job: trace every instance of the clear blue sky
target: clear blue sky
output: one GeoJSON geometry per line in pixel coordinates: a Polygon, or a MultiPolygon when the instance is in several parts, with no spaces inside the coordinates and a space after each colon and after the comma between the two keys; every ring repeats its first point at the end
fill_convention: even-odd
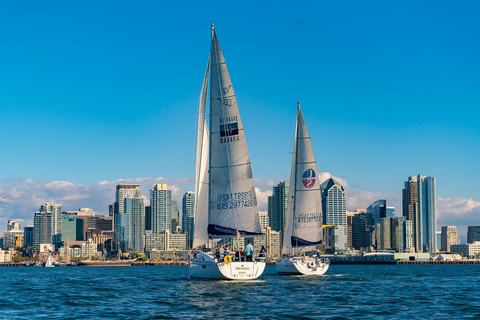
{"type": "Polygon", "coordinates": [[[408,176],[420,174],[437,177],[437,195],[441,197],[460,196],[479,200],[480,162],[480,1],[416,1],[404,2],[382,1],[338,1],[268,2],[184,1],[173,4],[165,1],[59,1],[39,2],[3,1],[0,5],[0,180],[14,178],[90,183],[121,178],[152,177],[192,177],[196,107],[210,46],[210,23],[214,23],[227,61],[244,124],[255,178],[289,178],[296,101],[301,99],[303,112],[313,141],[319,169],[349,181],[350,187],[377,192],[399,193],[408,176]]]}

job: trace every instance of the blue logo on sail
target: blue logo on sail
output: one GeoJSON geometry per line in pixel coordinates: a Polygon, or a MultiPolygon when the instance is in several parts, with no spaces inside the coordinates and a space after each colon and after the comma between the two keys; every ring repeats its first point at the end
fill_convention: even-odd
{"type": "Polygon", "coordinates": [[[303,173],[302,178],[302,182],[305,187],[309,189],[313,187],[315,185],[316,177],[315,171],[312,169],[308,169],[303,173]]]}

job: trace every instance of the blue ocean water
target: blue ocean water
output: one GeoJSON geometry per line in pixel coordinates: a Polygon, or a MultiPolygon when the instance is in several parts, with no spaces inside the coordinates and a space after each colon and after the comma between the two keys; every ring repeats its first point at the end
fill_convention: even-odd
{"type": "Polygon", "coordinates": [[[195,319],[326,319],[439,318],[480,318],[480,265],[332,265],[326,275],[318,277],[292,276],[280,276],[276,274],[274,266],[269,266],[259,280],[242,282],[189,280],[187,267],[66,267],[44,268],[36,267],[14,268],[0,268],[0,319],[176,319],[180,318],[195,319]]]}

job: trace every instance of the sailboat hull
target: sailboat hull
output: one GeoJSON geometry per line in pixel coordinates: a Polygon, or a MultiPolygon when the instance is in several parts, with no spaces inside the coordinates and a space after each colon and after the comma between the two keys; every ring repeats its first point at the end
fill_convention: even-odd
{"type": "Polygon", "coordinates": [[[266,265],[264,262],[256,261],[251,262],[241,261],[234,261],[229,263],[221,262],[217,262],[214,258],[210,261],[205,261],[205,259],[198,259],[194,258],[189,260],[189,272],[191,278],[201,279],[224,280],[254,280],[261,276],[264,271],[266,265]]]}
{"type": "Polygon", "coordinates": [[[292,257],[282,259],[276,262],[276,269],[277,273],[281,274],[300,275],[323,275],[328,270],[329,266],[329,261],[324,261],[318,260],[314,257],[292,257]]]}

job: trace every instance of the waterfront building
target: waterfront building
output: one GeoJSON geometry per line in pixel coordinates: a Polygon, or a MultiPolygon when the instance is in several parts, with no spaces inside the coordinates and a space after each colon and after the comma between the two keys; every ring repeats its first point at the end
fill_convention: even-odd
{"type": "Polygon", "coordinates": [[[170,232],[174,233],[175,232],[176,232],[179,225],[180,215],[179,213],[179,209],[177,201],[173,200],[171,200],[171,227],[170,232]]]}
{"type": "Polygon", "coordinates": [[[454,244],[450,245],[450,252],[455,253],[459,253],[463,254],[464,257],[471,258],[478,258],[480,254],[480,242],[473,242],[475,243],[459,244],[454,244]]]}
{"type": "Polygon", "coordinates": [[[393,217],[389,218],[388,217],[380,219],[382,220],[377,225],[376,230],[376,238],[377,250],[391,250],[399,253],[406,252],[411,252],[412,244],[412,222],[408,220],[404,217],[393,217]]]}
{"type": "Polygon", "coordinates": [[[402,191],[403,209],[403,216],[413,222],[413,241],[416,252],[427,252],[434,253],[437,247],[436,238],[436,183],[434,177],[423,177],[420,175],[409,177],[405,183],[402,191]]]}
{"type": "MultiPolygon", "coordinates": [[[[270,259],[277,259],[281,257],[282,240],[280,231],[276,231],[271,228],[272,227],[268,227],[261,230],[263,236],[253,238],[254,252],[258,253],[263,245],[267,252],[266,257],[270,259]]],[[[241,240],[245,238],[241,238],[241,240]]],[[[241,245],[243,248],[245,247],[241,245]]]]}
{"type": "Polygon", "coordinates": [[[338,225],[336,226],[328,226],[323,228],[324,236],[324,249],[325,253],[334,254],[343,253],[347,251],[347,227],[342,225],[338,225]]]}
{"type": "Polygon", "coordinates": [[[41,205],[40,210],[35,212],[34,219],[34,246],[35,250],[39,251],[40,244],[53,244],[57,246],[60,244],[61,236],[61,212],[62,212],[60,204],[54,204],[51,202],[46,202],[45,205],[41,205]]]}
{"type": "Polygon", "coordinates": [[[10,250],[4,250],[0,249],[0,263],[11,262],[12,260],[13,252],[10,250]]]}
{"type": "Polygon", "coordinates": [[[188,248],[192,248],[194,233],[194,220],[195,198],[195,192],[189,191],[183,195],[182,200],[182,232],[187,233],[187,244],[188,248]]]}
{"type": "Polygon", "coordinates": [[[116,195],[114,225],[119,249],[125,252],[132,250],[138,252],[143,252],[144,250],[143,240],[144,232],[144,201],[141,195],[141,191],[139,188],[140,184],[119,184],[116,188],[116,195]]]}
{"type": "Polygon", "coordinates": [[[18,248],[23,246],[23,241],[24,233],[19,222],[14,220],[8,220],[7,225],[7,231],[4,232],[3,238],[3,242],[2,247],[6,248],[7,249],[13,249],[18,248]]]}
{"type": "Polygon", "coordinates": [[[467,243],[469,243],[480,242],[480,226],[468,226],[467,231],[467,243]]]}
{"type": "Polygon", "coordinates": [[[384,217],[386,218],[381,218],[380,222],[377,225],[376,231],[377,235],[376,237],[377,241],[377,250],[390,250],[392,249],[392,245],[391,240],[392,240],[391,229],[391,218],[388,218],[384,217]]]}
{"type": "Polygon", "coordinates": [[[459,234],[457,230],[456,226],[442,226],[441,229],[441,251],[449,253],[451,245],[461,244],[460,243],[459,234]]]}
{"type": "Polygon", "coordinates": [[[358,250],[364,251],[368,251],[373,245],[373,234],[375,226],[373,214],[365,212],[365,210],[356,210],[358,211],[351,216],[351,243],[351,248],[358,250]]]}
{"type": "Polygon", "coordinates": [[[261,211],[263,212],[259,212],[260,227],[261,229],[265,229],[269,227],[268,211],[261,211]]]}
{"type": "Polygon", "coordinates": [[[61,240],[62,242],[71,241],[79,241],[83,240],[84,223],[84,219],[77,219],[77,214],[64,212],[62,215],[62,225],[61,240]]]}
{"type": "Polygon", "coordinates": [[[167,184],[156,184],[150,191],[150,204],[151,208],[152,228],[152,232],[162,234],[166,230],[170,231],[171,227],[171,190],[167,190],[167,184]]]}
{"type": "Polygon", "coordinates": [[[165,250],[165,247],[164,234],[159,234],[153,233],[149,231],[149,232],[145,234],[145,250],[146,252],[154,250],[165,250]]]}
{"type": "Polygon", "coordinates": [[[283,181],[278,183],[278,185],[273,187],[272,196],[268,196],[268,211],[267,211],[270,228],[274,231],[279,231],[281,234],[281,241],[283,241],[283,235],[285,231],[286,214],[287,212],[290,183],[289,181],[283,181]]]}
{"type": "Polygon", "coordinates": [[[164,234],[165,236],[165,250],[186,250],[187,248],[187,234],[185,233],[170,233],[167,229],[164,234]]]}
{"type": "Polygon", "coordinates": [[[28,248],[29,247],[33,247],[34,239],[34,226],[32,225],[26,225],[28,226],[24,227],[24,246],[28,248]]]}
{"type": "Polygon", "coordinates": [[[323,211],[323,225],[347,225],[346,212],[346,204],[345,191],[343,186],[332,177],[321,184],[322,207],[323,211]]]}

